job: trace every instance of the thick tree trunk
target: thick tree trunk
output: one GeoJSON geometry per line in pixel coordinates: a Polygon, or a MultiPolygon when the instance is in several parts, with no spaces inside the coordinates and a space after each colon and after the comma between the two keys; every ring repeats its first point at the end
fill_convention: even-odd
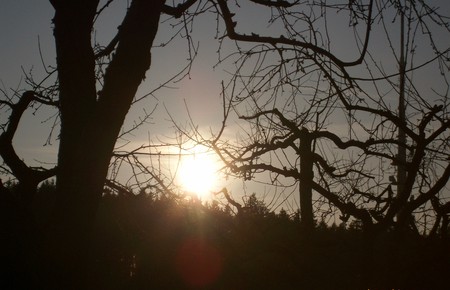
{"type": "Polygon", "coordinates": [[[47,288],[56,289],[71,289],[80,287],[84,284],[81,280],[84,275],[79,271],[86,268],[82,265],[86,256],[89,230],[91,226],[101,191],[104,174],[104,165],[99,162],[93,138],[95,124],[92,123],[96,108],[96,94],[95,61],[91,43],[91,36],[93,20],[99,1],[52,1],[55,8],[54,27],[54,34],[56,47],[60,97],[61,121],[60,143],[58,157],[57,188],[57,198],[53,215],[46,233],[42,240],[44,249],[44,271],[41,283],[47,288]]]}
{"type": "Polygon", "coordinates": [[[44,239],[45,257],[49,266],[44,274],[46,287],[58,289],[85,289],[88,283],[85,272],[91,232],[115,142],[138,87],[150,66],[150,50],[158,27],[163,1],[133,0],[119,31],[119,41],[114,57],[107,70],[103,82],[103,89],[98,96],[96,91],[95,60],[91,42],[92,27],[98,1],[51,1],[55,8],[54,29],[56,44],[58,72],[60,89],[61,123],[60,145],[58,159],[57,186],[57,200],[47,235],[44,239]]]}

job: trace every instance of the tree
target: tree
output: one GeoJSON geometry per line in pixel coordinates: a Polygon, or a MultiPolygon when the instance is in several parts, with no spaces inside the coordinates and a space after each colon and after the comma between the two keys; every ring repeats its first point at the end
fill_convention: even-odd
{"type": "MultiPolygon", "coordinates": [[[[33,89],[17,96],[7,97],[1,101],[2,110],[11,113],[2,127],[3,131],[0,137],[0,153],[4,163],[1,170],[14,176],[18,182],[18,208],[24,212],[18,227],[28,225],[20,240],[30,247],[35,244],[39,244],[34,251],[40,253],[28,271],[32,272],[39,268],[38,262],[41,258],[49,261],[44,264],[52,266],[42,271],[48,279],[45,288],[52,286],[56,288],[83,288],[83,265],[86,261],[90,233],[107,174],[115,143],[137,90],[151,64],[151,50],[155,36],[159,28],[160,16],[164,14],[179,18],[183,16],[182,23],[186,30],[193,16],[209,9],[218,14],[219,10],[215,1],[182,0],[175,6],[166,5],[164,1],[149,1],[135,0],[131,2],[117,34],[107,46],[99,47],[92,43],[93,28],[97,18],[113,1],[108,1],[101,6],[99,1],[80,1],[72,3],[56,0],[50,0],[56,12],[53,20],[56,51],[57,84],[42,89],[39,82],[30,84],[33,89]],[[57,166],[52,169],[34,168],[24,163],[15,151],[12,141],[23,113],[32,104],[55,106],[60,116],[59,146],[57,166]],[[33,222],[32,206],[38,183],[56,175],[56,199],[49,223],[44,229],[43,234],[39,235],[33,222]],[[197,8],[192,12],[187,12],[195,3],[197,8]]],[[[6,189],[2,188],[2,193],[8,194],[6,189]]],[[[264,5],[278,5],[269,2],[264,5]]]]}
{"type": "MultiPolygon", "coordinates": [[[[251,0],[245,2],[270,12],[270,22],[285,30],[285,34],[260,35],[258,28],[248,34],[239,33],[241,17],[236,21],[240,3],[223,0],[186,0],[172,6],[163,1],[132,0],[115,37],[104,47],[100,48],[92,44],[93,27],[98,16],[113,1],[108,1],[101,7],[98,0],[73,2],[50,0],[55,10],[53,22],[56,51],[57,84],[43,91],[26,91],[16,103],[11,99],[1,101],[2,108],[11,112],[0,137],[0,154],[5,164],[4,169],[14,175],[19,182],[21,202],[32,201],[38,183],[56,174],[56,200],[49,222],[38,241],[36,267],[39,259],[46,259],[50,268],[42,270],[46,287],[83,289],[88,281],[83,272],[88,253],[90,234],[117,138],[137,90],[151,64],[151,50],[163,14],[179,18],[188,34],[189,24],[196,15],[209,10],[217,15],[221,46],[228,40],[238,44],[236,51],[238,62],[237,72],[227,88],[231,92],[230,104],[225,111],[225,116],[240,103],[248,101],[252,109],[247,112],[246,119],[253,122],[255,135],[249,133],[250,143],[241,143],[236,151],[226,148],[221,152],[219,138],[210,143],[223,157],[233,171],[251,179],[256,171],[266,170],[302,181],[302,220],[310,229],[312,213],[310,202],[314,190],[334,205],[345,215],[352,215],[370,225],[375,215],[364,205],[371,204],[376,209],[383,203],[393,204],[385,215],[386,225],[390,225],[395,215],[402,209],[404,220],[413,211],[439,193],[448,178],[448,165],[432,185],[426,177],[423,182],[429,190],[405,206],[408,194],[403,195],[401,202],[383,198],[380,204],[369,190],[374,187],[368,180],[374,179],[366,172],[365,161],[374,156],[396,161],[388,145],[399,145],[398,139],[384,136],[387,122],[393,127],[403,127],[415,144],[401,144],[416,151],[411,165],[430,168],[420,161],[438,157],[441,165],[446,162],[442,157],[448,145],[448,138],[444,135],[448,127],[448,109],[445,95],[441,106],[434,107],[422,102],[419,111],[424,117],[417,133],[401,124],[394,113],[380,101],[359,86],[351,68],[362,64],[367,59],[370,34],[376,14],[372,12],[378,1],[351,1],[345,5],[320,3],[307,13],[308,1],[271,1],[251,0]],[[53,169],[32,168],[26,165],[14,151],[12,140],[22,114],[32,102],[55,106],[60,114],[59,146],[57,167],[53,169]],[[365,36],[362,41],[357,40],[356,58],[345,62],[333,53],[326,29],[319,33],[315,26],[317,22],[326,20],[320,9],[343,10],[349,12],[352,29],[359,33],[359,22],[363,23],[365,36]],[[342,108],[345,116],[349,116],[350,129],[357,125],[370,138],[365,142],[350,136],[348,142],[328,131],[322,132],[336,108],[342,108]],[[318,153],[319,139],[328,139],[341,149],[354,147],[364,152],[361,158],[344,164],[329,160],[332,156],[318,153]],[[279,168],[257,161],[265,154],[289,147],[294,150],[295,161],[279,168]],[[239,93],[233,91],[239,81],[247,79],[242,65],[258,56],[263,62],[269,54],[279,56],[280,65],[263,67],[257,59],[249,77],[239,93]],[[376,115],[374,127],[365,128],[357,117],[357,112],[376,115]],[[312,98],[305,110],[300,110],[297,96],[304,89],[312,98]],[[277,95],[284,87],[291,92],[284,104],[275,106],[272,101],[280,99],[277,95]],[[435,120],[441,125],[427,137],[423,136],[435,120]],[[445,148],[437,150],[430,150],[431,139],[440,142],[445,148]],[[335,162],[338,173],[326,164],[335,162]],[[363,198],[370,198],[370,203],[357,203],[363,198]],[[351,183],[351,174],[356,174],[355,184],[351,183]],[[353,185],[366,185],[364,190],[358,189],[353,185]],[[366,100],[357,96],[365,93],[366,100]],[[299,134],[309,136],[306,141],[299,134]],[[248,49],[248,44],[258,44],[248,49]],[[311,173],[312,162],[315,167],[311,173]]],[[[24,215],[22,223],[30,226],[22,238],[32,245],[38,236],[30,213],[24,215]]],[[[406,190],[413,188],[418,176],[429,176],[427,172],[419,170],[408,174],[406,190]]],[[[437,51],[436,58],[444,66],[447,49],[437,51]]],[[[429,13],[439,16],[424,3],[420,2],[424,10],[419,16],[429,13]]],[[[446,24],[438,16],[436,24],[446,24]]],[[[383,183],[384,176],[377,179],[378,185],[383,183]]],[[[385,1],[390,5],[399,1],[385,1]]]]}
{"type": "Polygon", "coordinates": [[[266,217],[269,213],[270,212],[263,200],[258,200],[255,193],[252,193],[245,201],[245,213],[251,216],[253,216],[266,217]]]}
{"type": "Polygon", "coordinates": [[[51,219],[42,237],[34,235],[38,232],[31,231],[23,237],[27,244],[39,243],[43,248],[38,248],[40,258],[48,260],[44,287],[83,289],[86,277],[82,274],[86,260],[90,233],[103,189],[114,146],[125,118],[138,88],[151,64],[151,49],[157,32],[161,14],[167,14],[179,17],[197,1],[184,1],[175,7],[165,5],[165,1],[132,1],[117,34],[108,46],[98,52],[92,43],[92,35],[95,18],[113,1],[108,1],[103,7],[99,7],[99,1],[79,1],[71,3],[57,0],[51,1],[55,10],[54,27],[58,79],[57,88],[57,99],[32,91],[25,92],[15,104],[10,99],[0,102],[11,110],[9,120],[1,136],[0,154],[9,172],[13,174],[19,182],[21,202],[31,203],[38,183],[56,174],[56,201],[51,215],[51,219]],[[30,168],[18,157],[12,146],[12,140],[22,114],[32,102],[57,106],[60,116],[59,150],[57,168],[49,170],[30,168]],[[101,78],[96,73],[97,61],[104,56],[109,56],[107,68],[101,78]],[[97,89],[100,81],[101,89],[97,89]]]}
{"type": "Polygon", "coordinates": [[[313,227],[315,218],[331,220],[340,215],[343,223],[358,221],[364,232],[364,256],[360,265],[365,268],[361,287],[371,284],[373,253],[380,233],[396,232],[395,241],[391,244],[392,262],[390,266],[393,274],[400,272],[405,263],[397,253],[411,241],[411,235],[435,235],[440,227],[447,233],[449,212],[442,209],[447,208],[450,165],[448,158],[450,120],[449,116],[448,93],[449,45],[441,39],[449,39],[449,24],[439,10],[421,1],[352,1],[347,4],[311,3],[310,10],[281,9],[273,16],[272,25],[279,19],[284,29],[282,37],[276,38],[257,35],[249,36],[236,34],[229,14],[228,29],[235,33],[235,39],[251,41],[258,44],[241,47],[243,54],[229,56],[236,64],[236,72],[224,86],[224,126],[212,139],[201,142],[211,145],[227,165],[230,174],[249,180],[263,177],[277,187],[293,188],[292,184],[297,183],[302,227],[309,233],[313,227]],[[339,31],[341,39],[335,38],[334,33],[343,26],[335,12],[346,11],[349,16],[347,30],[355,35],[353,49],[344,31],[339,31]],[[238,123],[241,130],[236,142],[230,141],[228,127],[233,126],[233,122],[238,123]],[[337,55],[353,56],[354,61],[346,61],[337,55]],[[428,75],[431,71],[435,72],[432,84],[428,75]],[[346,43],[345,49],[339,50],[343,38],[346,43]],[[422,72],[425,66],[433,67],[428,72],[422,72]]]}
{"type": "MultiPolygon", "coordinates": [[[[430,232],[430,218],[441,216],[440,210],[433,210],[432,200],[439,200],[436,208],[446,208],[448,193],[446,187],[450,175],[450,165],[447,158],[449,141],[448,72],[448,44],[439,40],[448,37],[449,31],[445,16],[422,1],[352,1],[347,4],[311,3],[310,9],[281,8],[273,16],[271,24],[279,20],[285,30],[281,37],[251,36],[237,34],[232,21],[233,14],[224,12],[228,31],[233,38],[258,44],[241,49],[244,53],[235,56],[237,70],[224,89],[224,124],[229,126],[236,115],[243,130],[235,144],[222,136],[227,133],[225,125],[213,139],[202,142],[210,144],[228,166],[230,173],[246,179],[258,178],[258,174],[269,173],[273,185],[292,187],[289,178],[299,183],[298,187],[302,222],[305,228],[312,229],[314,215],[322,214],[321,218],[336,216],[338,210],[344,223],[351,217],[360,220],[367,233],[394,229],[430,232]],[[354,49],[332,51],[331,47],[339,47],[338,39],[333,37],[333,32],[343,27],[340,19],[334,12],[347,11],[348,31],[355,34],[354,49]],[[418,77],[425,65],[432,66],[437,73],[432,88],[418,77]],[[353,57],[354,61],[346,61],[336,56],[344,53],[353,57]],[[392,52],[388,59],[385,50],[392,52]]],[[[349,35],[344,31],[340,31],[340,36],[349,35]]]]}

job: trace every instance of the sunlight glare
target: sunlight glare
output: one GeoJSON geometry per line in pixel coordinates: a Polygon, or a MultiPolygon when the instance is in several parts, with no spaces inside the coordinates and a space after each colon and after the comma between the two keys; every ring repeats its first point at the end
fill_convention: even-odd
{"type": "Polygon", "coordinates": [[[217,184],[218,180],[217,174],[218,168],[217,162],[213,158],[212,156],[206,153],[199,153],[192,156],[186,157],[181,161],[178,176],[179,183],[184,191],[189,194],[196,194],[198,198],[203,199],[207,197],[217,184]]]}

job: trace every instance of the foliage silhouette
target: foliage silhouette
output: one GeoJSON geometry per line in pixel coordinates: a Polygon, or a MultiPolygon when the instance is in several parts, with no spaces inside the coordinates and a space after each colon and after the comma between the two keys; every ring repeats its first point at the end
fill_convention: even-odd
{"type": "MultiPolygon", "coordinates": [[[[373,250],[373,265],[369,268],[364,266],[366,255],[363,240],[363,232],[356,227],[348,228],[320,223],[307,239],[299,230],[299,221],[283,212],[277,213],[269,212],[263,202],[253,197],[249,197],[249,214],[235,215],[216,205],[153,196],[148,194],[122,195],[105,194],[102,198],[95,225],[95,233],[85,266],[89,275],[88,281],[91,289],[393,289],[443,289],[450,271],[447,265],[450,261],[448,250],[449,242],[441,239],[427,239],[417,235],[407,237],[399,248],[394,232],[378,237],[373,250]],[[197,250],[196,260],[186,260],[191,267],[198,266],[194,273],[200,273],[202,277],[211,277],[194,283],[186,278],[178,262],[186,242],[197,250]],[[215,259],[198,263],[201,254],[215,254],[215,259]],[[212,266],[218,272],[208,276],[212,266]]],[[[2,280],[2,289],[15,289],[24,282],[20,272],[9,269],[9,276],[2,280]]],[[[51,182],[40,186],[37,195],[43,199],[41,205],[46,207],[46,202],[52,199],[55,191],[51,182]]],[[[21,249],[19,245],[10,243],[8,251],[14,253],[21,249]]],[[[45,267],[49,261],[43,260],[41,266],[45,267]]]]}

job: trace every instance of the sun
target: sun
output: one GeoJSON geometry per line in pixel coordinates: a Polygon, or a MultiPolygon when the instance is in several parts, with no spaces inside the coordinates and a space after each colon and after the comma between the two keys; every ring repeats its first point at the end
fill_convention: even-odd
{"type": "Polygon", "coordinates": [[[209,153],[204,152],[196,153],[182,158],[177,176],[177,179],[182,189],[185,193],[195,195],[202,200],[208,197],[217,185],[218,183],[218,168],[219,170],[218,162],[214,159],[214,155],[209,153]]]}

